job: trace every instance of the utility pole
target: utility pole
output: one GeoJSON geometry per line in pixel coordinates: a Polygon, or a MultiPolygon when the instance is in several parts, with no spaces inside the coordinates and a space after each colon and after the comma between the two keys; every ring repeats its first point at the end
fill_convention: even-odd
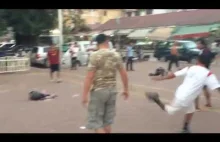
{"type": "Polygon", "coordinates": [[[63,18],[62,9],[58,9],[58,24],[60,33],[59,36],[59,44],[60,58],[60,69],[62,65],[62,52],[63,38],[63,18]]]}

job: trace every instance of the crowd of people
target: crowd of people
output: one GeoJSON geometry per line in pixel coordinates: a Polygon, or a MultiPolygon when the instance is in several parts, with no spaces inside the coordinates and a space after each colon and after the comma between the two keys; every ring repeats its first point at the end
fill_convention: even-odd
{"type": "MultiPolygon", "coordinates": [[[[130,42],[126,48],[127,52],[126,68],[124,68],[123,62],[120,54],[114,50],[109,50],[109,40],[107,36],[103,34],[96,36],[97,50],[90,55],[88,66],[88,71],[85,78],[82,99],[82,105],[88,108],[87,128],[95,131],[95,133],[111,133],[111,125],[113,124],[116,110],[116,100],[118,92],[116,89],[116,73],[119,72],[123,86],[123,95],[125,100],[129,98],[128,76],[126,71],[134,71],[133,64],[133,47],[134,43],[130,42]]],[[[183,83],[177,88],[174,98],[171,104],[166,104],[161,101],[157,92],[147,92],[146,94],[149,99],[159,105],[161,109],[165,111],[169,114],[173,114],[180,110],[185,110],[186,114],[184,119],[184,123],[182,131],[184,133],[189,133],[190,131],[189,127],[193,114],[199,109],[199,96],[203,90],[207,102],[206,107],[212,107],[211,102],[210,95],[208,88],[212,90],[216,89],[220,91],[220,84],[215,75],[210,71],[210,67],[213,57],[210,50],[203,39],[197,41],[201,53],[198,57],[196,65],[193,65],[180,69],[178,62],[178,44],[174,44],[170,51],[172,57],[168,65],[168,73],[163,75],[157,74],[152,77],[152,80],[159,81],[168,79],[172,79],[179,76],[185,76],[183,83]],[[174,72],[171,71],[173,62],[177,65],[178,71],[174,72]]],[[[48,56],[50,63],[50,73],[51,79],[53,82],[53,73],[57,71],[57,82],[60,82],[59,52],[57,48],[52,44],[48,52],[48,56]]],[[[77,43],[74,43],[70,50],[72,63],[71,68],[76,69],[75,63],[76,59],[76,52],[77,43]]]]}

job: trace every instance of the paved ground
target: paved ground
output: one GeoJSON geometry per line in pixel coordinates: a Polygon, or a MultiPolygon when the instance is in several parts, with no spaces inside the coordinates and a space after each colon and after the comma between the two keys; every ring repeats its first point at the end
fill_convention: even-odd
{"type": "MultiPolygon", "coordinates": [[[[59,84],[49,82],[48,73],[48,69],[32,68],[29,73],[9,74],[1,75],[0,86],[0,132],[16,132],[35,133],[39,132],[46,133],[87,133],[91,132],[84,129],[80,129],[80,127],[85,125],[86,111],[80,104],[80,96],[82,89],[82,85],[86,70],[84,67],[83,67],[76,71],[72,71],[64,69],[62,73],[63,78],[63,82],[59,84]],[[28,92],[32,90],[32,89],[43,90],[60,95],[57,99],[49,101],[33,102],[28,101],[28,92]]],[[[119,96],[117,104],[117,114],[113,128],[113,131],[119,133],[173,133],[178,132],[182,125],[183,113],[179,113],[170,117],[159,109],[156,105],[149,102],[145,99],[144,94],[145,91],[157,91],[161,94],[163,99],[167,101],[171,100],[173,96],[173,92],[178,85],[182,80],[182,78],[161,82],[153,82],[148,77],[148,73],[152,72],[157,67],[162,66],[166,67],[166,64],[158,62],[144,62],[135,64],[136,72],[129,72],[130,87],[131,95],[129,100],[125,101],[119,96]]],[[[214,107],[213,109],[196,113],[192,125],[192,131],[196,133],[214,133],[220,132],[220,94],[214,91],[212,100],[214,107]]],[[[220,67],[213,66],[213,72],[220,76],[220,67]]],[[[120,79],[119,81],[119,89],[120,87],[120,79]]]]}

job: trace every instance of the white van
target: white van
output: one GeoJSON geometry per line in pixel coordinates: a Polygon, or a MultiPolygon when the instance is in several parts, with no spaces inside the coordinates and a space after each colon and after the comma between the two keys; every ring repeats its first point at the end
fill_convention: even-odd
{"type": "MultiPolygon", "coordinates": [[[[79,50],[77,54],[77,64],[78,66],[82,66],[87,65],[90,51],[88,49],[92,47],[90,45],[91,41],[78,41],[77,43],[79,46],[79,50]]],[[[62,64],[69,65],[71,65],[71,59],[70,50],[68,49],[64,54],[62,58],[62,64]]],[[[110,41],[109,43],[110,49],[114,49],[113,46],[113,45],[110,41]]],[[[93,42],[93,48],[96,48],[96,42],[93,42]]]]}
{"type": "MultiPolygon", "coordinates": [[[[77,43],[79,46],[79,51],[77,53],[77,65],[79,66],[86,65],[88,60],[88,56],[87,49],[90,44],[90,41],[78,41],[77,43]]],[[[62,64],[69,65],[71,65],[71,58],[70,49],[68,49],[64,54],[62,58],[62,64]]]]}
{"type": "MultiPolygon", "coordinates": [[[[115,50],[113,46],[112,42],[109,42],[109,49],[111,50],[115,50]]],[[[96,49],[96,47],[97,43],[95,42],[91,43],[93,44],[92,49],[96,49]]],[[[87,49],[90,49],[92,47],[90,46],[89,45],[87,49]]]]}

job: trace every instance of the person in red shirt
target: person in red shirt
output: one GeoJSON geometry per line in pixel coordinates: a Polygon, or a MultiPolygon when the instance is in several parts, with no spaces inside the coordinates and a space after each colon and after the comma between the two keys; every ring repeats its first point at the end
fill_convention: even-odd
{"type": "Polygon", "coordinates": [[[59,56],[60,57],[58,48],[53,44],[52,44],[48,51],[48,55],[47,53],[49,63],[50,65],[50,75],[51,81],[55,81],[53,79],[53,73],[56,72],[57,72],[57,82],[61,82],[60,77],[60,70],[59,63],[60,65],[60,60],[59,56]]]}

